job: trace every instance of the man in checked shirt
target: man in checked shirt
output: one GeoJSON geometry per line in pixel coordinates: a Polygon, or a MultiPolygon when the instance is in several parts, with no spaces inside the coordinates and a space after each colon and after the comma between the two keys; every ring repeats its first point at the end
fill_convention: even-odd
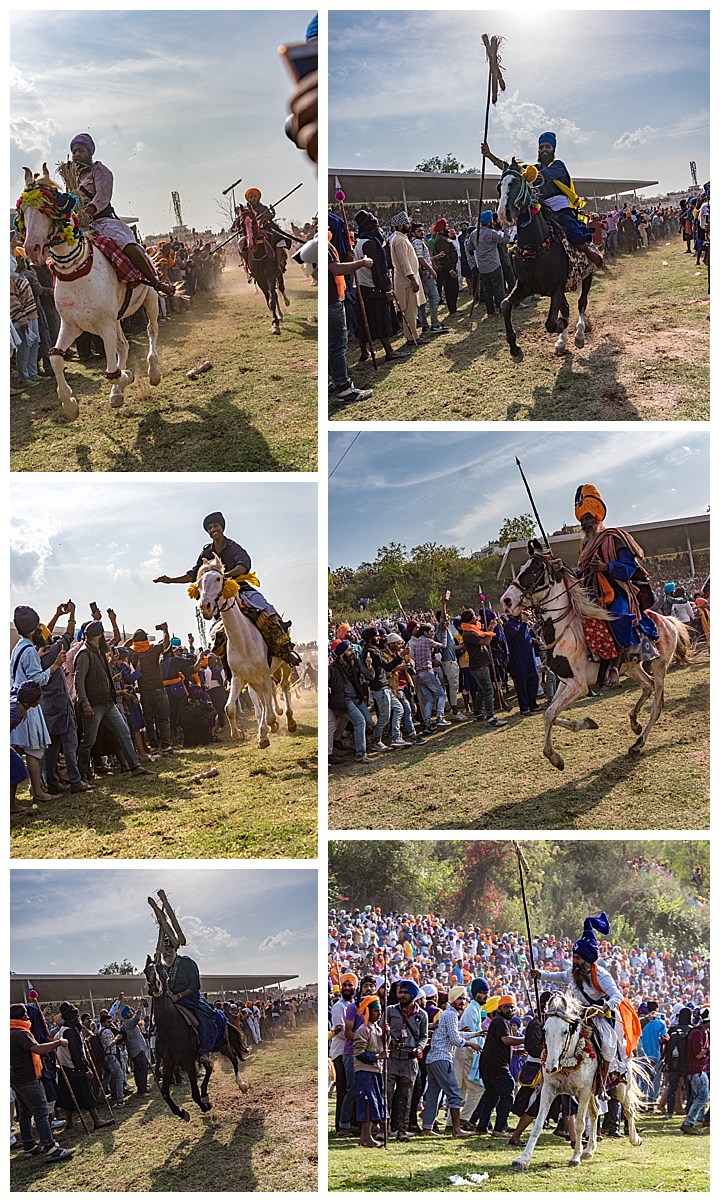
{"type": "Polygon", "coordinates": [[[433,663],[433,654],[443,651],[448,635],[447,629],[441,632],[441,642],[432,638],[433,626],[424,622],[420,627],[417,636],[413,641],[412,653],[415,664],[415,672],[422,696],[423,735],[432,734],[433,730],[430,725],[433,706],[433,700],[437,701],[435,730],[452,725],[444,719],[446,697],[445,692],[434,670],[433,663]]]}

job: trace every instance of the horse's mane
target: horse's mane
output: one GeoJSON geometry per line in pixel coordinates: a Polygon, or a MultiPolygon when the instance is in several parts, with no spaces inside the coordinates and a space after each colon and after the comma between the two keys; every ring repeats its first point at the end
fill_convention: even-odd
{"type": "Polygon", "coordinates": [[[562,993],[557,992],[552,994],[548,1002],[546,1012],[546,1017],[553,1017],[557,1014],[561,1014],[572,1019],[579,1018],[583,1012],[584,1007],[578,999],[568,992],[562,993]]]}
{"type": "Polygon", "coordinates": [[[582,619],[597,619],[608,622],[613,620],[612,615],[593,601],[588,592],[579,582],[572,570],[563,564],[560,569],[563,578],[567,585],[567,589],[573,611],[582,619]]]}
{"type": "Polygon", "coordinates": [[[202,563],[197,573],[196,581],[200,579],[201,576],[210,571],[219,571],[224,577],[225,571],[223,563],[217,555],[213,554],[211,558],[202,563]]]}

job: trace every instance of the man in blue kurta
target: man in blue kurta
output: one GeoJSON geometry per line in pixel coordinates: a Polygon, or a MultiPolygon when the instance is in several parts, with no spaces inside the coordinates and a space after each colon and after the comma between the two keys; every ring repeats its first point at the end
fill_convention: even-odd
{"type": "Polygon", "coordinates": [[[165,986],[168,996],[177,1004],[191,1010],[197,1022],[200,1043],[199,1055],[208,1054],[219,1050],[226,1038],[227,1019],[224,1012],[214,1009],[201,993],[201,984],[198,966],[189,956],[181,956],[167,935],[163,941],[162,961],[158,966],[158,972],[165,986]]]}
{"type": "Polygon", "coordinates": [[[608,674],[608,684],[618,683],[617,668],[621,659],[631,659],[642,662],[657,658],[659,654],[655,645],[658,635],[657,627],[648,611],[654,600],[647,572],[641,562],[645,552],[626,530],[605,527],[606,507],[597,489],[592,484],[583,484],[577,489],[575,499],[575,515],[581,526],[583,538],[579,558],[579,576],[593,598],[615,617],[608,627],[617,646],[618,655],[608,674]]]}
{"type": "MultiPolygon", "coordinates": [[[[535,189],[542,204],[551,211],[554,221],[561,226],[570,245],[582,251],[595,266],[601,267],[605,264],[602,256],[592,243],[592,231],[587,224],[580,222],[573,211],[568,193],[574,196],[574,186],[569,172],[564,162],[555,157],[557,138],[555,133],[549,131],[539,135],[537,168],[540,173],[535,189]]],[[[503,171],[508,166],[507,162],[492,155],[487,144],[482,143],[482,153],[503,171]]]]}

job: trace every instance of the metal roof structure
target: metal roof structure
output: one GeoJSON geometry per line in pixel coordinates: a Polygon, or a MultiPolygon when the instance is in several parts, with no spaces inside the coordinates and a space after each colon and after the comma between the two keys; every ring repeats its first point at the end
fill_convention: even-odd
{"type": "MultiPolygon", "coordinates": [[[[627,524],[622,527],[635,537],[645,552],[646,557],[662,557],[677,554],[687,554],[693,566],[693,552],[708,551],[710,546],[710,514],[704,514],[652,523],[627,524]]],[[[576,567],[581,543],[581,532],[548,536],[553,553],[569,566],[576,567]]],[[[527,559],[527,540],[507,544],[497,575],[497,579],[509,579],[515,576],[527,559]]]]}
{"type": "MultiPolygon", "coordinates": [[[[122,992],[130,999],[147,996],[147,983],[144,975],[68,974],[33,973],[24,975],[10,973],[10,1003],[26,1002],[28,990],[32,988],[38,992],[41,1005],[48,1003],[57,1004],[64,1000],[87,1003],[93,1009],[113,1000],[122,992]]],[[[280,975],[226,974],[202,973],[202,986],[204,994],[210,998],[223,994],[238,995],[279,987],[283,982],[297,981],[297,974],[280,975]]]]}
{"type": "MultiPolygon", "coordinates": [[[[328,169],[328,197],[330,204],[334,203],[337,178],[349,205],[383,204],[396,203],[407,209],[408,204],[423,202],[466,202],[473,206],[478,204],[481,178],[480,174],[449,173],[434,173],[415,171],[372,171],[353,169],[328,169]]],[[[613,198],[624,193],[655,186],[658,181],[631,179],[604,179],[593,177],[573,177],[576,190],[584,199],[613,198]]],[[[500,175],[496,170],[486,173],[482,198],[496,202],[500,175]]]]}

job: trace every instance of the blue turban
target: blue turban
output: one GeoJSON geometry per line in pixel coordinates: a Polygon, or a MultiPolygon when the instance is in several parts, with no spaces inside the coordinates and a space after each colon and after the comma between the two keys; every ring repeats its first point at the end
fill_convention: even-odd
{"type": "Polygon", "coordinates": [[[471,996],[474,998],[477,993],[484,993],[489,994],[489,984],[484,978],[478,977],[471,982],[470,989],[471,996]]]}
{"type": "Polygon", "coordinates": [[[676,586],[674,582],[667,582],[664,586],[664,590],[663,590],[666,595],[670,595],[675,592],[676,586]]]}
{"type": "Polygon", "coordinates": [[[122,1009],[120,1013],[121,1018],[126,1018],[132,1015],[132,1010],[129,1005],[125,1005],[122,1009]]]}
{"type": "Polygon", "coordinates": [[[481,213],[481,225],[486,226],[491,224],[493,219],[493,215],[494,215],[492,210],[486,210],[481,213]]]}
{"type": "Polygon", "coordinates": [[[70,143],[70,148],[71,152],[78,146],[83,146],[87,148],[92,156],[95,152],[95,144],[91,136],[86,133],[82,133],[75,136],[70,143]]]}
{"type": "Polygon", "coordinates": [[[554,150],[556,149],[557,139],[555,133],[551,132],[545,132],[538,137],[538,145],[545,143],[550,144],[554,150]]]}
{"type": "Polygon", "coordinates": [[[606,913],[601,911],[600,915],[587,917],[584,923],[583,935],[573,946],[573,952],[589,964],[597,962],[599,952],[595,930],[606,936],[611,929],[606,913]]]}
{"type": "Polygon", "coordinates": [[[420,989],[414,980],[410,979],[399,980],[397,984],[397,989],[403,988],[407,990],[411,997],[411,1000],[415,1001],[418,997],[420,993],[420,989]]]}
{"type": "Polygon", "coordinates": [[[40,620],[38,613],[32,607],[22,605],[15,608],[13,620],[16,629],[21,636],[28,637],[38,627],[40,620]]]}
{"type": "Polygon", "coordinates": [[[350,649],[352,645],[349,640],[345,639],[344,640],[340,640],[334,649],[333,653],[337,658],[350,649]]]}

